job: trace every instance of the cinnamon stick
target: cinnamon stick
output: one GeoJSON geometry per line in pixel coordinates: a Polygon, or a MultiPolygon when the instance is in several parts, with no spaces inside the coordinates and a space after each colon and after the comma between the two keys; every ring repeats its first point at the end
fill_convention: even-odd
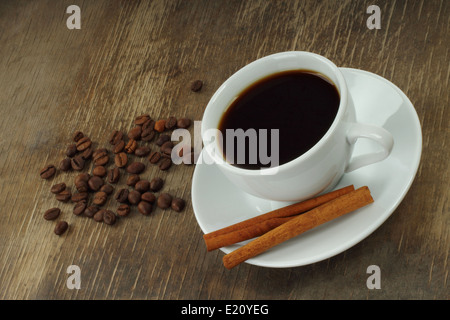
{"type": "Polygon", "coordinates": [[[266,233],[238,249],[231,252],[223,257],[224,265],[228,270],[247,260],[258,255],[275,246],[304,232],[369,204],[374,201],[367,186],[360,188],[321,205],[303,214],[299,215],[266,233]]]}
{"type": "Polygon", "coordinates": [[[275,219],[291,217],[305,212],[325,203],[337,198],[354,190],[353,184],[334,191],[329,192],[323,195],[284,207],[243,221],[215,231],[203,235],[208,251],[210,251],[229,245],[259,236],[289,220],[271,220],[275,219]]]}

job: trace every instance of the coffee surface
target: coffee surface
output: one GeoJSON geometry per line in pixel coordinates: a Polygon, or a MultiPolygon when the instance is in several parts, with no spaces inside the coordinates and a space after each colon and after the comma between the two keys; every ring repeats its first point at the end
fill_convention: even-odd
{"type": "MultiPolygon", "coordinates": [[[[249,129],[256,132],[258,142],[260,138],[260,129],[267,129],[267,151],[262,151],[273,158],[271,151],[271,129],[279,129],[278,162],[280,166],[302,155],[314,146],[327,132],[336,116],[340,101],[340,97],[337,89],[333,83],[321,74],[306,70],[296,70],[274,74],[259,80],[243,91],[231,104],[221,118],[218,129],[222,132],[223,140],[223,153],[227,156],[227,129],[243,129],[244,133],[249,129]]],[[[225,158],[233,165],[246,169],[256,169],[273,166],[269,163],[264,163],[259,156],[259,143],[247,137],[245,145],[245,163],[238,163],[238,139],[229,135],[229,139],[234,139],[234,156],[225,158]],[[254,151],[255,143],[258,154],[256,163],[251,163],[250,150],[254,151]]]]}

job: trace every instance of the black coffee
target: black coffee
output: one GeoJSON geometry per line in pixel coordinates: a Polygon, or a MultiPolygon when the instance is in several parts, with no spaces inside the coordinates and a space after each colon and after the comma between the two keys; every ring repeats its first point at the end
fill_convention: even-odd
{"type": "Polygon", "coordinates": [[[258,81],[246,89],[234,100],[221,118],[218,129],[222,132],[223,140],[223,154],[231,164],[244,169],[258,169],[273,166],[260,156],[261,152],[273,158],[271,143],[271,129],[279,129],[278,164],[282,165],[298,157],[306,152],[322,138],[330,127],[337,113],[340,101],[338,90],[333,83],[321,74],[307,70],[296,70],[273,74],[258,81]],[[241,129],[245,132],[250,134],[246,134],[244,149],[239,144],[236,136],[236,129],[241,129]],[[261,135],[261,129],[267,129],[267,150],[261,150],[260,146],[261,140],[266,137],[261,135]],[[227,140],[229,144],[234,141],[234,150],[232,157],[227,150],[227,140]],[[227,135],[227,129],[234,129],[235,135],[227,135]],[[242,161],[243,157],[242,152],[238,153],[245,149],[245,161],[242,161]],[[255,160],[255,149],[258,155],[255,160]],[[255,131],[257,140],[253,137],[255,131]]]}

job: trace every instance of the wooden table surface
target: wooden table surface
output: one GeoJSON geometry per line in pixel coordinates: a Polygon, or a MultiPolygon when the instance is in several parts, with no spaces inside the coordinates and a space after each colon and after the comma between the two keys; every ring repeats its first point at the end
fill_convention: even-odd
{"type": "MultiPolygon", "coordinates": [[[[244,1],[222,0],[162,1],[4,1],[0,1],[0,148],[0,299],[375,299],[449,299],[449,265],[449,107],[449,61],[450,2],[446,0],[417,0],[375,1],[381,12],[381,29],[368,29],[366,22],[370,15],[366,11],[371,2],[355,1],[244,1]],[[337,256],[306,266],[283,269],[273,269],[243,264],[231,270],[223,268],[221,251],[207,252],[192,208],[191,181],[195,166],[173,166],[166,172],[149,163],[142,177],[162,176],[165,180],[164,190],[185,199],[187,206],[183,212],[155,209],[149,217],[134,211],[111,226],[72,214],[73,203],[59,203],[50,191],[52,184],[65,181],[72,190],[75,173],[59,171],[51,181],[39,178],[40,169],[48,163],[59,164],[75,131],[80,130],[90,137],[98,147],[108,147],[109,134],[115,129],[125,132],[132,128],[135,116],[148,112],[155,120],[172,116],[201,120],[206,104],[223,81],[246,64],[265,55],[288,50],[305,50],[325,55],[339,66],[363,69],[380,75],[396,84],[410,99],[418,112],[423,134],[423,154],[416,177],[404,200],[387,221],[363,241],[337,256]],[[52,232],[56,222],[43,219],[43,212],[52,207],[59,207],[70,226],[68,232],[59,237],[52,232]],[[81,8],[81,29],[68,30],[66,8],[74,4],[81,8]],[[381,272],[381,289],[367,289],[368,265],[379,265],[381,272]],[[67,268],[73,264],[80,268],[81,289],[69,289],[67,268]],[[205,82],[201,92],[190,91],[190,83],[198,78],[205,82]]],[[[116,203],[111,196],[105,206],[115,209],[116,203]]],[[[126,182],[124,175],[115,188],[126,182]]]]}

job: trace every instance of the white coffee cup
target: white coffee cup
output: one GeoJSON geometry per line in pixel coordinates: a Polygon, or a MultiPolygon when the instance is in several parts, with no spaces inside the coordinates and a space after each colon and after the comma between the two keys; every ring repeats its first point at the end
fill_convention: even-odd
{"type": "Polygon", "coordinates": [[[348,91],[345,79],[336,65],[326,58],[314,53],[298,51],[291,51],[278,53],[258,59],[242,68],[225,81],[210,99],[203,116],[201,127],[204,150],[228,179],[241,189],[251,195],[269,200],[282,201],[300,201],[332,189],[338,182],[343,174],[385,159],[390,154],[394,142],[391,134],[383,128],[356,122],[354,105],[348,91]],[[225,161],[220,144],[220,139],[211,139],[211,132],[218,129],[221,118],[234,99],[255,82],[270,75],[289,70],[310,70],[320,73],[330,79],[335,85],[340,95],[340,103],[337,114],[332,124],[324,136],[310,150],[293,160],[270,169],[252,170],[239,168],[225,161]],[[353,148],[355,143],[359,138],[367,138],[375,141],[382,147],[382,151],[352,157],[353,148]]]}

